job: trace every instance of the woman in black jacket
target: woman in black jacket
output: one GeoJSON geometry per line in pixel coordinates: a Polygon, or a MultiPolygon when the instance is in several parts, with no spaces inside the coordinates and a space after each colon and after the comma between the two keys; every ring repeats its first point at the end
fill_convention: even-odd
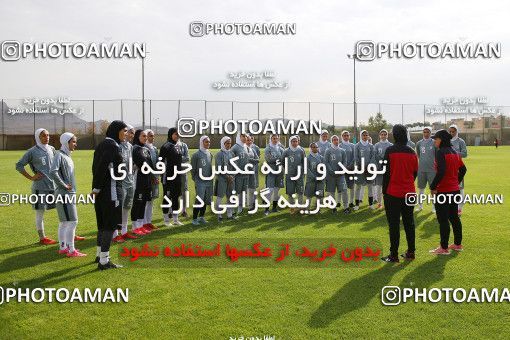
{"type": "Polygon", "coordinates": [[[433,138],[437,149],[435,159],[436,175],[430,186],[431,193],[435,196],[435,204],[436,214],[440,229],[440,246],[429,252],[436,255],[450,255],[450,250],[459,251],[463,251],[462,240],[462,224],[458,214],[458,206],[457,202],[463,198],[461,194],[460,187],[466,173],[467,169],[463,162],[460,154],[452,147],[451,136],[446,130],[438,130],[433,138]],[[450,224],[454,235],[454,243],[449,246],[450,224]]]}
{"type": "Polygon", "coordinates": [[[116,120],[109,125],[106,132],[106,138],[95,148],[92,167],[93,179],[92,185],[93,189],[92,193],[95,197],[95,201],[94,205],[98,230],[97,239],[97,244],[96,261],[100,270],[123,267],[111,262],[109,258],[109,251],[114,230],[119,229],[122,222],[122,181],[114,178],[111,174],[111,168],[113,170],[115,177],[119,177],[118,167],[123,161],[119,143],[124,140],[127,130],[127,126],[124,122],[116,120]]]}
{"type": "Polygon", "coordinates": [[[144,227],[144,216],[146,203],[152,199],[152,185],[151,181],[152,177],[150,173],[146,174],[142,173],[142,168],[145,162],[151,169],[154,169],[149,149],[144,145],[147,141],[147,133],[143,130],[138,129],[135,133],[133,141],[132,159],[136,168],[135,175],[136,180],[133,206],[131,210],[131,217],[133,228],[133,233],[140,235],[152,233],[150,229],[144,227]]]}
{"type": "MultiPolygon", "coordinates": [[[[161,147],[160,156],[165,164],[166,166],[166,173],[162,175],[162,179],[164,194],[167,198],[171,200],[171,209],[167,208],[163,208],[163,213],[165,224],[170,226],[170,221],[169,214],[172,214],[174,225],[183,225],[178,219],[178,214],[173,212],[179,210],[179,197],[186,194],[181,192],[181,182],[186,174],[179,174],[175,175],[175,171],[182,171],[182,156],[181,149],[177,144],[179,138],[177,128],[170,128],[168,132],[168,141],[161,147]],[[170,178],[175,177],[169,181],[166,177],[170,178]]],[[[184,212],[187,207],[183,207],[184,212]]]]}

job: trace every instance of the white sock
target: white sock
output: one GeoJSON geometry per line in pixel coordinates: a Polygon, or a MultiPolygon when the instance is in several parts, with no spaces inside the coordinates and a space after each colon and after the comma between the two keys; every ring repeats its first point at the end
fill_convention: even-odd
{"type": "Polygon", "coordinates": [[[118,234],[118,230],[114,230],[112,237],[113,238],[117,237],[119,233],[118,234]]]}
{"type": "Polygon", "coordinates": [[[343,208],[346,209],[348,208],[349,204],[348,198],[348,194],[347,190],[344,190],[341,194],[343,204],[343,208]]]}
{"type": "Polygon", "coordinates": [[[273,188],[272,189],[272,201],[278,201],[280,196],[279,193],[279,188],[275,188],[277,187],[273,188]]]}
{"type": "MultiPolygon", "coordinates": [[[[222,201],[222,197],[216,197],[215,204],[215,209],[219,211],[220,209],[220,205],[222,201]]],[[[223,214],[219,214],[217,215],[221,217],[222,215],[223,214]]]]}
{"type": "Polygon", "coordinates": [[[150,224],[152,221],[152,214],[153,206],[152,201],[147,201],[146,203],[144,215],[145,222],[143,223],[147,224],[150,224]]]}
{"type": "Polygon", "coordinates": [[[109,251],[107,252],[100,252],[100,256],[99,254],[100,260],[100,264],[105,265],[107,262],[108,264],[109,256],[109,251]]]}
{"type": "Polygon", "coordinates": [[[66,222],[59,222],[58,229],[58,238],[60,250],[64,250],[66,247],[66,222]]]}
{"type": "Polygon", "coordinates": [[[44,212],[45,210],[40,209],[35,211],[36,213],[35,222],[37,231],[38,231],[39,236],[41,239],[45,237],[44,228],[44,218],[43,220],[44,212]]]}
{"type": "Polygon", "coordinates": [[[144,227],[143,226],[145,223],[145,219],[138,219],[137,222],[138,228],[144,227]]]}
{"type": "Polygon", "coordinates": [[[173,222],[177,222],[178,220],[178,214],[172,214],[173,222]]]}
{"type": "Polygon", "coordinates": [[[244,204],[243,200],[243,196],[242,192],[238,194],[239,204],[238,209],[237,207],[237,212],[240,213],[242,212],[244,204]]]}
{"type": "Polygon", "coordinates": [[[101,252],[101,248],[102,247],[98,246],[96,248],[96,257],[99,257],[101,252]]]}
{"type": "Polygon", "coordinates": [[[379,200],[380,198],[379,193],[379,189],[380,185],[374,185],[373,188],[373,197],[374,201],[380,202],[379,200]]]}
{"type": "Polygon", "coordinates": [[[164,223],[165,222],[169,222],[169,214],[167,213],[165,214],[163,214],[164,223]]]}
{"type": "Polygon", "coordinates": [[[123,235],[127,233],[128,231],[128,223],[129,209],[124,209],[123,207],[122,212],[122,228],[121,232],[123,235]]]}
{"type": "Polygon", "coordinates": [[[349,203],[354,203],[355,192],[354,185],[353,188],[349,189],[350,194],[349,196],[350,200],[349,203]]]}
{"type": "Polygon", "coordinates": [[[65,224],[67,224],[66,229],[66,240],[68,248],[71,253],[75,251],[75,243],[74,239],[75,237],[75,233],[78,221],[70,221],[65,224]]]}

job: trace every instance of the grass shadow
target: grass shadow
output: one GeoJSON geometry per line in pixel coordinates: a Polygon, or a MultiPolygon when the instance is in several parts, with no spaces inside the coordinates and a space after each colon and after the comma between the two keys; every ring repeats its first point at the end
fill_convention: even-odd
{"type": "Polygon", "coordinates": [[[388,263],[376,270],[372,271],[367,274],[353,280],[347,283],[328,299],[323,302],[319,307],[311,316],[308,325],[313,328],[322,328],[326,327],[336,320],[349,313],[355,311],[368,305],[371,300],[380,293],[382,288],[388,284],[396,273],[407,266],[410,262],[404,262],[399,264],[394,264],[388,263]]]}

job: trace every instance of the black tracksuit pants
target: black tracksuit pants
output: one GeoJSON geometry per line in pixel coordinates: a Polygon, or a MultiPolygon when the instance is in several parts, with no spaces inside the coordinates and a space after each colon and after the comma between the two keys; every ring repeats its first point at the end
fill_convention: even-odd
{"type": "Polygon", "coordinates": [[[455,195],[459,195],[461,191],[456,191],[454,192],[442,193],[438,193],[439,195],[442,194],[449,195],[450,199],[450,203],[447,195],[445,202],[441,204],[436,201],[435,205],[436,213],[440,228],[440,244],[443,249],[449,248],[448,247],[450,232],[450,223],[452,228],[454,236],[454,245],[461,245],[462,241],[462,224],[460,219],[458,215],[458,204],[455,203],[453,197],[455,195]]]}
{"type": "Polygon", "coordinates": [[[415,226],[413,212],[414,206],[408,206],[405,202],[405,198],[401,198],[385,194],[384,197],[384,206],[389,227],[390,245],[390,255],[396,257],[398,256],[398,251],[400,240],[400,217],[402,217],[407,243],[407,251],[411,252],[415,252],[415,226]]]}

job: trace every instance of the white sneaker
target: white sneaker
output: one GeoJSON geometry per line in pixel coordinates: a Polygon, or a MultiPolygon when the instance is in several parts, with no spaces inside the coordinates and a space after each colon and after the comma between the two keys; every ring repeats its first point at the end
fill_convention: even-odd
{"type": "Polygon", "coordinates": [[[370,204],[370,209],[373,210],[375,210],[377,208],[376,204],[372,204],[371,206],[370,204]]]}
{"type": "Polygon", "coordinates": [[[353,208],[353,210],[357,211],[358,209],[359,211],[359,206],[357,205],[356,204],[353,208]]]}
{"type": "Polygon", "coordinates": [[[173,223],[172,224],[176,226],[180,226],[184,225],[181,221],[177,220],[178,221],[173,221],[173,223]]]}
{"type": "Polygon", "coordinates": [[[164,222],[165,226],[171,226],[172,224],[170,220],[165,220],[164,222]]]}

